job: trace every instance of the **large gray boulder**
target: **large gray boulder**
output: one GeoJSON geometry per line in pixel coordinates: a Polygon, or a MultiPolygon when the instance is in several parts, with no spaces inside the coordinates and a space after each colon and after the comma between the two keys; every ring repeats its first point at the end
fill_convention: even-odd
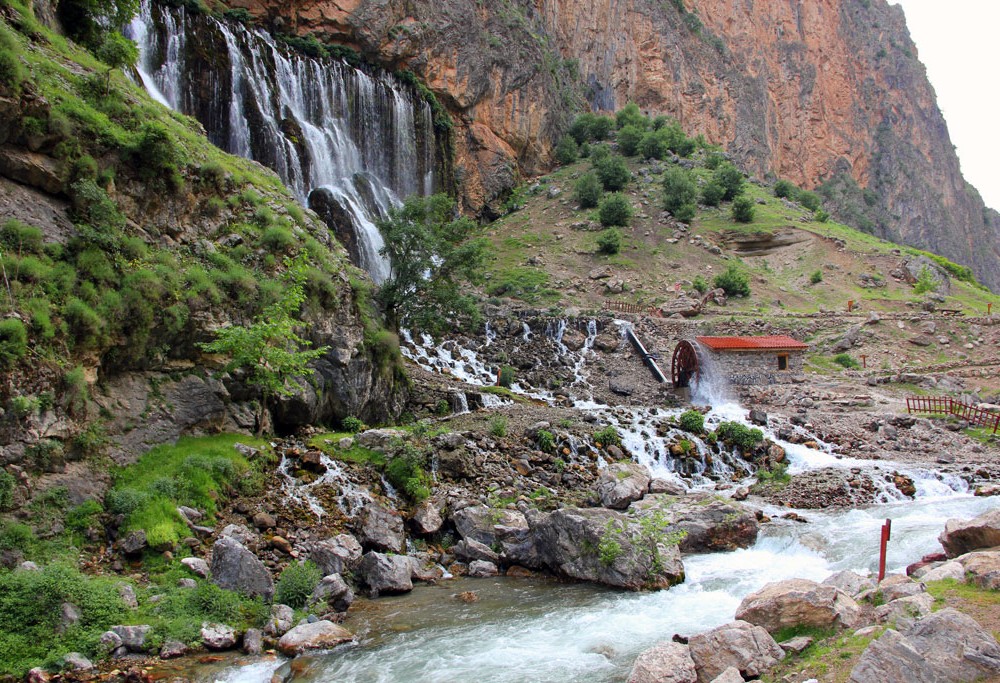
{"type": "Polygon", "coordinates": [[[711,683],[745,683],[744,678],[737,669],[733,667],[728,667],[722,674],[711,681],[711,683]]]}
{"type": "Polygon", "coordinates": [[[673,642],[662,642],[642,652],[636,660],[628,678],[628,683],[694,683],[698,680],[694,662],[690,655],[688,646],[673,642]]]}
{"type": "Polygon", "coordinates": [[[645,466],[637,463],[612,463],[601,471],[597,484],[597,492],[604,507],[622,510],[626,509],[630,504],[643,498],[647,491],[651,480],[650,472],[645,466]]]}
{"type": "Polygon", "coordinates": [[[939,539],[948,557],[953,558],[977,550],[1000,546],[1000,507],[986,512],[970,520],[949,519],[939,539]]]}
{"type": "Polygon", "coordinates": [[[964,579],[982,588],[990,590],[1000,590],[1000,551],[977,551],[960,556],[955,560],[963,569],[964,579]]]}
{"type": "Polygon", "coordinates": [[[868,646],[853,670],[850,679],[851,683],[967,683],[1000,675],[1000,647],[994,637],[970,617],[949,607],[920,620],[903,633],[890,629],[868,646]]]}
{"type": "Polygon", "coordinates": [[[219,624],[203,623],[200,633],[202,641],[207,648],[211,650],[226,650],[235,646],[238,640],[235,629],[227,625],[219,624]]]}
{"type": "Polygon", "coordinates": [[[354,600],[354,593],[343,579],[340,574],[333,574],[324,577],[315,588],[308,602],[309,608],[327,606],[337,612],[346,612],[354,600]]]}
{"type": "Polygon", "coordinates": [[[315,622],[302,624],[289,631],[278,640],[278,650],[287,656],[296,656],[309,650],[329,649],[341,643],[353,640],[353,634],[342,627],[326,620],[320,620],[315,622]]]}
{"type": "Polygon", "coordinates": [[[546,569],[563,576],[633,590],[666,588],[684,580],[684,570],[676,543],[670,543],[669,535],[644,529],[637,520],[619,512],[602,508],[564,508],[551,513],[532,516],[530,539],[526,543],[508,548],[505,555],[509,562],[536,569],[546,569]]]}
{"type": "Polygon", "coordinates": [[[434,534],[440,530],[443,524],[443,519],[440,512],[438,504],[433,500],[428,499],[416,507],[411,518],[411,522],[414,530],[418,533],[424,535],[434,534]]]}
{"type": "Polygon", "coordinates": [[[868,576],[864,576],[849,570],[845,570],[835,573],[825,579],[822,583],[839,589],[851,596],[851,597],[856,598],[866,591],[875,589],[877,583],[875,578],[868,576]]]}
{"type": "Polygon", "coordinates": [[[324,575],[341,574],[354,569],[359,563],[363,553],[362,547],[355,537],[349,534],[340,534],[331,538],[320,541],[315,544],[310,552],[309,559],[320,568],[324,575]]]}
{"type": "Polygon", "coordinates": [[[264,563],[232,537],[220,537],[212,547],[211,574],[213,583],[224,589],[238,591],[251,596],[262,596],[267,602],[273,597],[274,591],[273,578],[264,563]]]}
{"type": "Polygon", "coordinates": [[[271,616],[264,629],[264,633],[270,636],[279,637],[283,635],[293,627],[295,616],[294,611],[291,607],[281,604],[276,604],[271,606],[271,616]]]}
{"type": "Polygon", "coordinates": [[[393,429],[371,429],[356,435],[355,440],[358,445],[383,453],[389,453],[396,444],[409,438],[409,433],[403,430],[393,429]]]}
{"type": "Polygon", "coordinates": [[[409,558],[404,555],[390,555],[374,552],[368,552],[363,557],[359,566],[359,570],[362,582],[368,586],[373,595],[406,593],[413,589],[411,578],[412,566],[409,558]]]}
{"type": "Polygon", "coordinates": [[[652,494],[630,506],[629,513],[640,518],[656,517],[661,524],[666,524],[664,531],[669,534],[681,533],[680,551],[689,554],[724,551],[750,547],[756,541],[759,530],[759,523],[753,511],[737,502],[708,494],[695,494],[679,497],[662,494],[656,495],[652,494]]]}
{"type": "Polygon", "coordinates": [[[516,510],[496,509],[483,505],[462,508],[451,516],[459,535],[464,539],[472,539],[487,546],[498,544],[522,542],[528,534],[529,526],[524,514],[516,510]]]}
{"type": "Polygon", "coordinates": [[[142,653],[147,651],[148,647],[147,641],[152,628],[150,625],[120,625],[111,627],[110,631],[120,638],[121,646],[134,653],[142,653]]]}
{"type": "Polygon", "coordinates": [[[803,579],[792,579],[769,584],[744,598],[736,612],[736,619],[760,626],[773,635],[786,628],[807,627],[820,629],[837,628],[856,628],[862,620],[861,608],[849,595],[834,587],[803,579]]]}
{"type": "Polygon", "coordinates": [[[784,656],[784,651],[764,628],[742,621],[735,621],[689,638],[689,650],[697,670],[699,683],[710,683],[731,667],[737,669],[744,678],[757,678],[780,662],[784,656]]]}
{"type": "Polygon", "coordinates": [[[359,524],[359,539],[363,547],[380,551],[398,553],[404,550],[405,538],[403,520],[398,513],[392,511],[373,501],[365,506],[360,515],[359,524]]]}

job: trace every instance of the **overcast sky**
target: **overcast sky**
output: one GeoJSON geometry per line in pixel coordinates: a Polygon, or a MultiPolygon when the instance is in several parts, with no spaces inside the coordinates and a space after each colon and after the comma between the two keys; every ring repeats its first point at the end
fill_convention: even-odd
{"type": "Polygon", "coordinates": [[[946,119],[952,142],[956,147],[965,179],[979,190],[988,206],[1000,210],[1000,102],[996,71],[1000,65],[1000,51],[998,45],[1000,26],[1000,0],[889,0],[903,7],[911,36],[937,95],[938,103],[946,119]]]}

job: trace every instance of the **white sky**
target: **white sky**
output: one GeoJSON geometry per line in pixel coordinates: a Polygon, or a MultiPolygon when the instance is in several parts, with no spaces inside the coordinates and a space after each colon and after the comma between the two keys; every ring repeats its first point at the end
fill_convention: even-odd
{"type": "Polygon", "coordinates": [[[1000,122],[997,115],[1000,110],[1000,94],[996,72],[1000,64],[998,33],[1000,29],[1000,0],[889,0],[903,7],[911,37],[916,44],[921,62],[926,66],[929,79],[936,92],[939,106],[944,114],[952,141],[956,147],[965,179],[978,189],[989,207],[1000,209],[1000,122]]]}

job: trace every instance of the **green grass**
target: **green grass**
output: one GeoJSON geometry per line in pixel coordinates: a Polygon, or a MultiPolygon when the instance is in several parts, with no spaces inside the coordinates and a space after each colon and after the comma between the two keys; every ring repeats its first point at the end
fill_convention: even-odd
{"type": "Polygon", "coordinates": [[[261,470],[271,464],[270,449],[266,442],[241,435],[226,434],[218,436],[180,439],[177,444],[156,447],[141,457],[135,464],[119,469],[113,473],[114,485],[105,497],[108,512],[125,514],[125,531],[143,529],[152,547],[173,545],[190,534],[176,510],[180,504],[203,510],[211,520],[216,512],[220,501],[238,492],[255,493],[262,484],[261,470]],[[252,465],[233,446],[238,442],[261,449],[261,454],[252,465]]]}
{"type": "Polygon", "coordinates": [[[1000,591],[996,591],[982,588],[970,583],[964,583],[951,579],[927,582],[927,591],[935,600],[935,609],[939,609],[945,606],[946,598],[955,598],[984,607],[993,608],[1000,607],[1000,591]]]}
{"type": "Polygon", "coordinates": [[[354,443],[347,449],[339,448],[339,442],[344,438],[354,438],[356,434],[345,432],[333,432],[316,435],[307,442],[310,447],[321,451],[331,458],[360,465],[371,465],[379,469],[384,468],[387,462],[385,455],[354,443]]]}
{"type": "MultiPolygon", "coordinates": [[[[865,636],[857,636],[850,634],[823,637],[825,632],[806,629],[787,629],[777,635],[782,636],[809,635],[819,639],[798,655],[787,656],[778,667],[764,674],[761,678],[762,683],[776,683],[783,680],[785,675],[794,671],[797,678],[805,679],[811,677],[846,683],[855,659],[861,655],[871,642],[879,636],[884,629],[879,629],[873,634],[865,636]]],[[[779,642],[786,637],[775,637],[779,642]]]]}

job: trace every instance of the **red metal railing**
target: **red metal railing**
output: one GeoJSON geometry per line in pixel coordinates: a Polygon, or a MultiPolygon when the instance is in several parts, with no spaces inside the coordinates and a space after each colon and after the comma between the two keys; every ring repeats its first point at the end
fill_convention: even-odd
{"type": "Polygon", "coordinates": [[[995,435],[1000,427],[1000,413],[996,413],[963,403],[948,397],[933,397],[915,396],[906,398],[908,413],[924,413],[954,415],[964,420],[970,424],[977,425],[992,429],[995,435]]]}

